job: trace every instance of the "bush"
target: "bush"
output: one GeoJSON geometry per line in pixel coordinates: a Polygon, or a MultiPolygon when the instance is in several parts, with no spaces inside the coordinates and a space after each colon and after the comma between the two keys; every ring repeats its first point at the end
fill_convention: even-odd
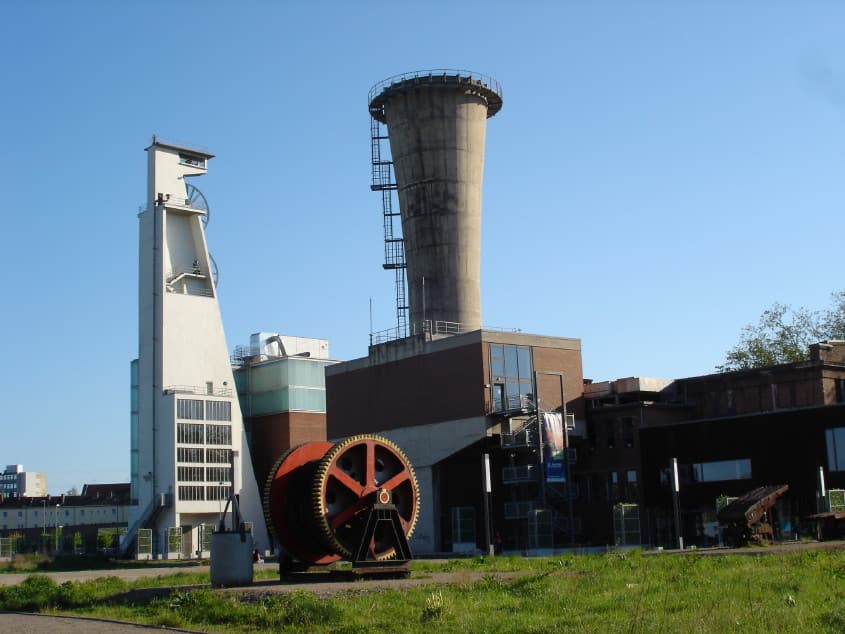
{"type": "Polygon", "coordinates": [[[0,609],[12,611],[37,611],[55,605],[59,589],[56,583],[48,577],[41,575],[28,576],[20,585],[0,588],[0,609]]]}

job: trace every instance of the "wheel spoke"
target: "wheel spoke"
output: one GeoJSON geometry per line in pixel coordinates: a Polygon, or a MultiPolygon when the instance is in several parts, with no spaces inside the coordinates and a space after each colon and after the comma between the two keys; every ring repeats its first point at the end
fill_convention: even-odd
{"type": "Polygon", "coordinates": [[[334,466],[329,470],[328,475],[334,478],[340,484],[353,492],[356,496],[361,497],[363,494],[364,486],[345,472],[336,466],[334,466]]]}
{"type": "Polygon", "coordinates": [[[372,440],[366,441],[366,475],[364,484],[366,488],[375,486],[375,444],[372,440]]]}
{"type": "Polygon", "coordinates": [[[395,475],[385,482],[380,487],[391,491],[406,481],[410,480],[410,473],[406,470],[404,470],[399,473],[395,475]]]}

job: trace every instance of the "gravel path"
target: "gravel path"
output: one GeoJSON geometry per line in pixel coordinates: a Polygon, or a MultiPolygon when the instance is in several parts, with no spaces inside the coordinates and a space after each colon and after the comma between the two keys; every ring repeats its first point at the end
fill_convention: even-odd
{"type": "MultiPolygon", "coordinates": [[[[83,581],[106,577],[116,577],[128,581],[149,577],[155,577],[175,574],[181,572],[209,572],[209,566],[195,566],[165,567],[145,567],[105,570],[58,572],[33,572],[0,574],[0,586],[13,585],[19,584],[25,579],[33,574],[45,575],[58,584],[68,581],[83,581]]],[[[275,564],[264,564],[263,566],[275,569],[275,564]]]]}
{"type": "Polygon", "coordinates": [[[172,632],[190,632],[186,630],[180,630],[172,628],[162,628],[112,621],[22,613],[0,613],[0,632],[7,634],[97,634],[113,633],[124,634],[132,633],[139,634],[153,630],[166,630],[172,632]]]}

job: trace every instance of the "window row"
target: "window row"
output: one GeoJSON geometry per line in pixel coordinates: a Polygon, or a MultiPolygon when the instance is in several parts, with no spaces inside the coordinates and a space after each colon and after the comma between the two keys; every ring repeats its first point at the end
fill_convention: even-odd
{"type": "Polygon", "coordinates": [[[230,467],[193,467],[179,466],[177,469],[177,480],[184,482],[231,482],[232,476],[232,471],[230,467]]]}
{"type": "Polygon", "coordinates": [[[828,466],[829,471],[845,471],[845,427],[826,429],[825,434],[827,454],[828,466]]]}
{"type": "Polygon", "coordinates": [[[490,363],[491,403],[493,412],[511,411],[532,408],[534,399],[533,390],[533,371],[530,347],[502,344],[489,344],[490,363]]]}
{"type": "MultiPolygon", "coordinates": [[[[715,482],[752,479],[751,459],[738,459],[678,465],[678,475],[681,485],[697,483],[715,482]]],[[[671,468],[667,467],[661,470],[660,479],[662,485],[668,486],[672,484],[671,468]]]]}
{"type": "Polygon", "coordinates": [[[201,399],[177,399],[177,419],[186,420],[231,421],[231,401],[205,401],[201,399]]]}
{"type": "Polygon", "coordinates": [[[231,449],[206,449],[195,447],[177,447],[177,462],[188,463],[209,463],[228,464],[230,460],[231,449]]]}
{"type": "MultiPolygon", "coordinates": [[[[188,423],[177,423],[177,443],[186,444],[232,445],[232,434],[231,425],[227,425],[188,423]]],[[[216,462],[216,460],[207,460],[210,462],[216,462]]]]}
{"type": "Polygon", "coordinates": [[[227,500],[230,494],[230,486],[178,485],[178,499],[181,501],[207,501],[227,500]]]}

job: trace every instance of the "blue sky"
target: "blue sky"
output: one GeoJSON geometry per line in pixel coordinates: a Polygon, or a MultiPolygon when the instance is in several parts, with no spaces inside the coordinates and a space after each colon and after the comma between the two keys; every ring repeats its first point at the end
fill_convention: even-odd
{"type": "Polygon", "coordinates": [[[207,240],[220,268],[220,300],[230,349],[259,329],[328,339],[335,359],[365,355],[373,298],[375,330],[391,327],[394,319],[393,274],[383,271],[380,199],[369,190],[369,129],[366,99],[370,86],[389,75],[424,68],[466,68],[494,76],[503,84],[504,109],[488,123],[484,200],[482,287],[484,324],[582,340],[585,376],[599,380],[635,375],[671,378],[710,373],[737,340],[740,329],[775,301],[821,309],[842,285],[838,232],[845,208],[845,4],[832,2],[311,2],[7,2],[0,3],[0,164],[3,296],[0,327],[5,336],[5,361],[0,368],[3,401],[0,461],[47,473],[51,493],[87,482],[128,481],[129,362],[137,353],[137,212],[145,193],[145,152],[152,134],[206,146],[217,155],[198,184],[213,210],[207,240]]]}

